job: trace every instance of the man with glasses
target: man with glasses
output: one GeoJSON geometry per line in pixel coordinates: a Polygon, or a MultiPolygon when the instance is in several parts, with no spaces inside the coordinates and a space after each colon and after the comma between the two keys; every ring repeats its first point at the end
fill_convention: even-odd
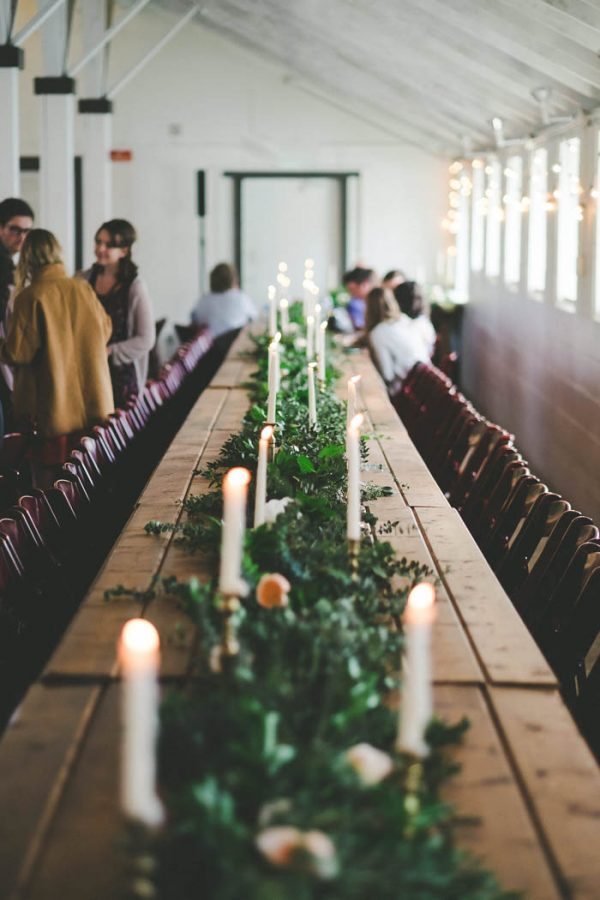
{"type": "MultiPolygon", "coordinates": [[[[26,236],[33,227],[34,214],[29,204],[18,198],[8,198],[0,202],[0,336],[5,337],[10,313],[9,302],[14,286],[15,263],[14,258],[20,251],[26,236]]],[[[10,416],[13,374],[9,366],[0,363],[0,399],[5,415],[6,423],[10,429],[10,416]]]]}

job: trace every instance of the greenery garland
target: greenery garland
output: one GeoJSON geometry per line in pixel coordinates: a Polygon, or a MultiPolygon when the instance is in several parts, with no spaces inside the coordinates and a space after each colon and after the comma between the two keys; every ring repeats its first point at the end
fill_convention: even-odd
{"type": "MultiPolygon", "coordinates": [[[[452,727],[434,720],[427,734],[432,748],[416,790],[407,786],[407,759],[393,751],[402,635],[399,619],[411,584],[432,573],[412,560],[396,559],[391,545],[364,535],[360,548],[358,579],[350,576],[345,535],[345,408],[330,390],[337,373],[329,366],[326,389],[318,393],[318,426],[308,428],[305,349],[291,336],[283,338],[283,376],[277,420],[278,452],[268,470],[269,498],[292,498],[275,522],[246,532],[243,573],[249,589],[237,618],[241,653],[235,666],[222,671],[214,650],[219,641],[221,624],[215,582],[163,580],[162,590],[178,600],[201,636],[192,674],[184,688],[169,691],[161,710],[160,781],[169,821],[152,848],[158,865],[153,882],[163,900],[242,900],[312,900],[318,898],[438,900],[495,900],[516,896],[502,891],[494,877],[454,844],[455,813],[440,799],[440,785],[455,771],[441,748],[460,739],[466,721],[452,727]],[[381,767],[377,777],[363,764],[365,755],[381,767]],[[264,573],[273,575],[266,591],[264,573]]],[[[172,530],[191,551],[216,560],[220,541],[221,477],[230,466],[243,465],[256,470],[258,434],[266,416],[266,342],[257,337],[257,369],[248,388],[252,404],[240,431],[226,442],[217,461],[198,474],[209,477],[212,490],[185,500],[186,524],[148,522],[148,533],[172,530]]],[[[366,484],[362,496],[377,496],[380,489],[366,484]]],[[[362,456],[367,460],[367,439],[362,440],[362,456]]]]}

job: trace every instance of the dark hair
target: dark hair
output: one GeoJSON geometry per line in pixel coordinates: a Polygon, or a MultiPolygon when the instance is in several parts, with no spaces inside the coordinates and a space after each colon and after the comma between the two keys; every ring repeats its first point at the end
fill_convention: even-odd
{"type": "Polygon", "coordinates": [[[394,288],[394,295],[401,311],[411,318],[416,318],[424,312],[424,302],[420,287],[415,281],[406,281],[394,288]]]}
{"type": "MultiPolygon", "coordinates": [[[[96,241],[101,231],[105,231],[109,233],[111,246],[120,248],[127,249],[127,254],[119,260],[117,272],[117,281],[121,284],[131,284],[137,275],[138,268],[131,258],[131,248],[137,239],[137,234],[135,228],[129,221],[122,219],[112,219],[102,224],[98,229],[95,235],[96,241]]],[[[95,263],[92,267],[91,278],[93,284],[102,267],[95,263]]]]}
{"type": "Polygon", "coordinates": [[[212,270],[210,274],[210,290],[214,293],[223,293],[232,288],[237,280],[237,273],[235,267],[228,263],[224,262],[216,265],[212,270]]]}
{"type": "Polygon", "coordinates": [[[34,219],[34,212],[27,202],[18,198],[8,198],[0,202],[0,226],[6,225],[12,218],[20,216],[27,217],[34,219]]]}
{"type": "Polygon", "coordinates": [[[373,278],[374,274],[373,270],[358,266],[353,269],[346,272],[343,276],[343,284],[346,285],[350,283],[358,284],[362,284],[369,279],[373,278]]]}
{"type": "Polygon", "coordinates": [[[384,283],[397,277],[405,278],[404,273],[400,270],[389,270],[384,276],[382,280],[384,283]]]}

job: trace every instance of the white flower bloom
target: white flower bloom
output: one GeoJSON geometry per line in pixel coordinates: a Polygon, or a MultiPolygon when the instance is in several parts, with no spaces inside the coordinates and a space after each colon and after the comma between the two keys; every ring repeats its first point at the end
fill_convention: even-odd
{"type": "Polygon", "coordinates": [[[370,786],[377,784],[388,776],[393,769],[393,761],[389,755],[367,743],[360,743],[350,748],[345,755],[346,760],[356,772],[363,784],[370,786]]]}
{"type": "Polygon", "coordinates": [[[272,499],[265,503],[265,522],[270,524],[274,522],[278,516],[284,512],[288,504],[293,501],[291,497],[285,497],[280,499],[272,499]]]}

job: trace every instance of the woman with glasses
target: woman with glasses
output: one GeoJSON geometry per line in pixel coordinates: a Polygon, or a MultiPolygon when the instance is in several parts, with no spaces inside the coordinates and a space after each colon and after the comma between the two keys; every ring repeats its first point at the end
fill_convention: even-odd
{"type": "Polygon", "coordinates": [[[85,430],[104,421],[114,408],[105,344],[111,333],[111,323],[90,287],[79,279],[66,277],[60,245],[52,233],[42,229],[34,229],[27,236],[23,244],[16,272],[16,287],[13,312],[6,338],[0,338],[0,360],[12,366],[14,371],[13,405],[15,418],[22,430],[34,430],[37,436],[32,456],[35,481],[38,487],[48,488],[56,476],[58,469],[85,430]]]}
{"type": "Polygon", "coordinates": [[[138,274],[138,268],[132,259],[131,249],[137,237],[134,227],[125,219],[113,219],[102,224],[95,235],[95,249],[96,263],[81,276],[89,282],[112,321],[113,330],[108,347],[108,358],[116,407],[124,407],[131,396],[138,394],[145,384],[147,376],[149,352],[155,343],[155,326],[151,302],[146,285],[138,274]]]}

